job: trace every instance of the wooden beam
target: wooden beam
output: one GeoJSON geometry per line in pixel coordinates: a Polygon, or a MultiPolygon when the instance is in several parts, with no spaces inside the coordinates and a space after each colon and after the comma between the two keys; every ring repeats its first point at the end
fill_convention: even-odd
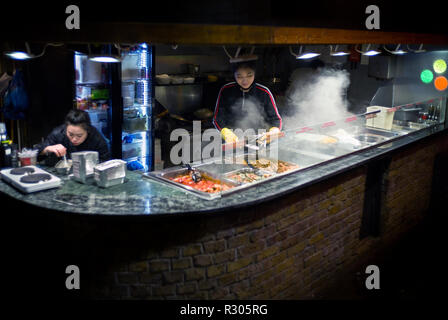
{"type": "Polygon", "coordinates": [[[429,44],[448,44],[448,35],[427,34],[377,31],[318,28],[301,28],[279,27],[273,27],[273,40],[274,44],[360,44],[364,43],[387,44],[396,44],[400,43],[407,44],[418,44],[422,43],[429,44]]]}
{"type": "Polygon", "coordinates": [[[139,43],[143,42],[159,44],[222,45],[281,45],[304,44],[359,44],[366,43],[389,44],[395,43],[412,44],[448,44],[448,34],[430,34],[395,32],[320,28],[281,27],[275,26],[229,25],[195,24],[106,23],[105,23],[84,23],[79,30],[67,30],[64,26],[44,25],[34,26],[33,30],[25,29],[9,33],[9,40],[16,41],[20,40],[48,42],[83,43],[91,42],[102,43],[139,43]]]}

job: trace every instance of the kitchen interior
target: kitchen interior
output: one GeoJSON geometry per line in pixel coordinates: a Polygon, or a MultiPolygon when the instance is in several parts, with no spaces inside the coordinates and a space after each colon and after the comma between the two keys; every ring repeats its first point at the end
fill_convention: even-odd
{"type": "MultiPolygon", "coordinates": [[[[410,44],[365,44],[353,33],[348,34],[352,44],[296,44],[243,45],[242,50],[257,54],[257,80],[272,91],[284,122],[281,136],[270,144],[244,140],[244,144],[223,144],[227,159],[203,158],[199,162],[171,163],[168,151],[176,142],[169,139],[170,133],[179,128],[191,133],[194,120],[201,120],[201,129],[212,128],[211,117],[221,85],[234,80],[229,67],[229,56],[236,56],[239,44],[220,46],[218,35],[212,45],[172,44],[168,41],[96,44],[87,37],[77,45],[68,40],[66,44],[28,43],[36,58],[22,61],[9,59],[2,53],[13,48],[2,43],[1,71],[12,78],[14,70],[23,70],[30,90],[31,105],[24,119],[1,118],[2,144],[5,168],[0,183],[2,202],[12,205],[6,221],[12,239],[23,239],[6,249],[6,258],[15,270],[8,279],[12,292],[22,295],[24,287],[35,297],[71,297],[140,299],[318,299],[322,287],[338,277],[346,284],[355,277],[354,264],[363,263],[366,256],[375,264],[374,254],[385,247],[390,248],[439,204],[443,214],[446,204],[446,65],[448,58],[446,45],[419,44],[414,38],[410,44]],[[103,134],[111,149],[114,163],[99,163],[94,152],[72,157],[72,167],[66,167],[64,159],[49,159],[35,163],[36,157],[25,153],[62,122],[66,113],[73,108],[89,111],[93,125],[103,134]],[[83,280],[81,292],[66,291],[64,268],[73,263],[81,266],[83,280]],[[209,192],[173,180],[187,174],[193,181],[209,179],[222,187],[209,192]],[[21,178],[50,172],[53,179],[44,182],[18,183],[21,178]],[[97,50],[110,54],[114,50],[116,60],[93,61],[97,50]],[[28,273],[31,267],[40,275],[30,289],[28,273]],[[309,59],[301,59],[305,53],[319,55],[309,59]]],[[[431,282],[444,274],[440,263],[427,263],[438,256],[444,233],[432,228],[430,233],[441,237],[424,237],[428,246],[419,242],[412,248],[411,263],[403,268],[411,273],[422,265],[431,282]],[[417,253],[420,247],[428,253],[422,257],[417,253]],[[422,262],[415,266],[415,256],[422,262]]],[[[345,289],[335,285],[338,299],[345,289]]],[[[431,296],[431,290],[421,290],[422,295],[431,296]]],[[[397,283],[383,278],[382,284],[397,283]]],[[[298,35],[314,34],[311,29],[298,35]]],[[[114,36],[124,35],[116,30],[114,36]]]]}
{"type": "MultiPolygon", "coordinates": [[[[182,172],[192,171],[184,166],[189,164],[206,175],[212,175],[219,184],[231,183],[230,193],[287,174],[373,147],[415,131],[444,122],[446,117],[446,81],[445,74],[448,52],[444,46],[391,44],[385,45],[369,45],[226,46],[142,44],[122,44],[61,46],[57,45],[53,54],[49,48],[46,63],[62,52],[62,64],[73,63],[73,87],[66,85],[64,90],[73,94],[69,103],[65,93],[62,111],[75,107],[88,112],[92,123],[105,138],[114,158],[123,161],[115,163],[122,175],[127,170],[143,172],[143,176],[183,188],[207,199],[226,194],[221,192],[203,192],[172,180],[182,172]],[[256,57],[256,82],[266,86],[272,93],[283,122],[282,135],[270,145],[258,145],[259,140],[233,146],[223,143],[224,152],[218,156],[194,158],[194,141],[208,129],[214,129],[212,120],[219,91],[224,84],[234,81],[234,76],[230,70],[230,59],[249,54],[256,57]],[[189,159],[182,156],[183,163],[172,163],[171,150],[180,143],[190,149],[189,159]],[[227,179],[234,170],[244,171],[249,184],[227,179]],[[279,171],[278,165],[267,158],[261,164],[259,156],[268,154],[278,159],[288,168],[279,171]],[[184,129],[185,141],[170,137],[175,129],[184,129]],[[238,165],[224,167],[224,154],[232,158],[238,165]],[[246,172],[261,169],[256,178],[248,178],[246,172]],[[200,131],[193,131],[194,123],[200,123],[200,131]],[[252,165],[246,163],[249,157],[254,158],[252,165]],[[107,60],[108,56],[116,59],[107,60]]],[[[17,130],[19,150],[30,149],[42,138],[32,133],[37,124],[30,118],[28,137],[24,138],[27,121],[17,130]],[[29,142],[21,146],[21,140],[29,142]]],[[[25,65],[28,75],[35,75],[31,64],[25,65]]],[[[36,109],[31,90],[31,110],[36,109]]],[[[36,163],[36,155],[31,154],[32,164],[36,163]]],[[[54,158],[52,163],[46,162],[47,166],[57,164],[54,158]]],[[[200,151],[208,144],[201,142],[200,151]]],[[[39,124],[39,131],[47,126],[39,124]]],[[[116,182],[123,183],[123,177],[116,182]]]]}
{"type": "MultiPolygon", "coordinates": [[[[222,184],[228,183],[232,188],[217,193],[224,195],[279,177],[374,147],[385,148],[391,145],[386,143],[415,131],[443,123],[446,116],[446,90],[421,79],[422,72],[432,68],[435,61],[446,61],[448,52],[443,47],[415,45],[395,45],[381,46],[327,45],[251,47],[206,47],[156,46],[155,64],[156,68],[155,107],[158,111],[154,113],[156,134],[155,171],[144,175],[186,189],[208,200],[216,196],[196,190],[179,180],[172,182],[182,172],[188,174],[187,169],[170,162],[169,151],[178,141],[168,141],[172,129],[183,128],[189,132],[189,147],[193,148],[192,121],[201,121],[202,131],[213,127],[211,121],[219,89],[225,84],[234,80],[228,61],[232,54],[244,49],[258,56],[256,81],[268,87],[274,95],[279,112],[283,119],[283,136],[270,145],[255,151],[243,146],[231,147],[230,157],[235,165],[228,166],[218,159],[202,159],[198,162],[191,158],[189,162],[204,175],[219,177],[222,184]],[[314,58],[302,59],[296,52],[314,53],[314,58]],[[258,170],[256,175],[245,165],[252,156],[252,168],[258,170]],[[263,154],[267,162],[258,161],[263,154]]],[[[442,74],[432,69],[430,73],[442,74]]]]}

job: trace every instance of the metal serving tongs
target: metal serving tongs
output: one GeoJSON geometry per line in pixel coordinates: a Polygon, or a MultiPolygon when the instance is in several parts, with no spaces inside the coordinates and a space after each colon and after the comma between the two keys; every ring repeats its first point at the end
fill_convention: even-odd
{"type": "Polygon", "coordinates": [[[267,134],[265,133],[261,134],[260,134],[245,138],[244,146],[248,148],[248,149],[257,150],[257,151],[261,149],[262,147],[265,148],[266,146],[266,139],[261,139],[267,134]]]}
{"type": "MultiPolygon", "coordinates": [[[[261,148],[266,148],[268,144],[268,137],[273,133],[267,132],[260,134],[252,136],[253,137],[248,138],[246,145],[250,148],[255,150],[259,150],[261,148]],[[251,144],[251,143],[255,142],[255,145],[251,144]]],[[[276,133],[278,138],[279,137],[283,137],[284,136],[284,132],[278,132],[280,133],[276,133]]],[[[271,139],[270,144],[272,141],[271,139]]]]}
{"type": "Polygon", "coordinates": [[[200,173],[196,169],[191,167],[190,164],[186,163],[185,165],[189,171],[192,178],[195,183],[197,183],[202,180],[202,177],[200,173]]]}
{"type": "MultiPolygon", "coordinates": [[[[249,139],[248,137],[244,137],[244,160],[247,166],[256,172],[258,169],[251,164],[249,158],[249,154],[248,149],[251,149],[256,150],[256,157],[258,160],[258,153],[260,148],[258,145],[257,147],[258,143],[257,141],[257,145],[251,145],[248,143],[249,139]]],[[[250,141],[254,141],[253,137],[251,137],[252,140],[250,141]]]]}
{"type": "Polygon", "coordinates": [[[264,133],[260,134],[254,135],[250,137],[247,137],[247,141],[248,145],[250,143],[256,142],[257,143],[259,139],[261,139],[264,135],[265,137],[266,133],[264,133]]]}

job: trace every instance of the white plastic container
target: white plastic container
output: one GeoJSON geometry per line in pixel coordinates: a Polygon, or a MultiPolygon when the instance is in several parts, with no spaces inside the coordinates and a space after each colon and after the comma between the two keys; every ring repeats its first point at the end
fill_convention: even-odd
{"type": "Polygon", "coordinates": [[[183,79],[183,83],[190,84],[194,83],[195,82],[195,78],[193,77],[186,77],[183,79]]]}
{"type": "Polygon", "coordinates": [[[135,96],[135,84],[132,82],[123,82],[122,85],[122,91],[123,103],[123,107],[129,107],[133,105],[134,104],[135,96]]]}
{"type": "Polygon", "coordinates": [[[38,150],[28,150],[25,148],[20,152],[18,153],[18,157],[20,161],[21,166],[36,165],[37,160],[38,150]]]}
{"type": "Polygon", "coordinates": [[[369,106],[371,107],[367,107],[367,112],[371,112],[375,111],[380,110],[380,112],[375,114],[377,116],[366,119],[366,126],[388,130],[392,129],[393,120],[395,111],[389,111],[392,109],[390,108],[379,106],[369,106]]]}
{"type": "Polygon", "coordinates": [[[172,76],[171,79],[171,83],[174,84],[182,84],[184,82],[184,78],[180,76],[172,76]]]}
{"type": "Polygon", "coordinates": [[[156,75],[156,80],[158,84],[169,84],[171,81],[171,77],[167,74],[159,74],[161,75],[156,75]]]}

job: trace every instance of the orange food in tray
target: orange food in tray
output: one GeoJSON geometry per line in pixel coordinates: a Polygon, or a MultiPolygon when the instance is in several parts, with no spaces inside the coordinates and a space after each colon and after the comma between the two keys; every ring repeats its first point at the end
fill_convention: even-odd
{"type": "Polygon", "coordinates": [[[184,174],[186,175],[181,175],[175,178],[171,179],[173,181],[193,188],[200,191],[210,193],[215,193],[228,190],[233,187],[210,179],[205,178],[203,175],[201,180],[195,183],[192,178],[189,174],[184,174]]]}

